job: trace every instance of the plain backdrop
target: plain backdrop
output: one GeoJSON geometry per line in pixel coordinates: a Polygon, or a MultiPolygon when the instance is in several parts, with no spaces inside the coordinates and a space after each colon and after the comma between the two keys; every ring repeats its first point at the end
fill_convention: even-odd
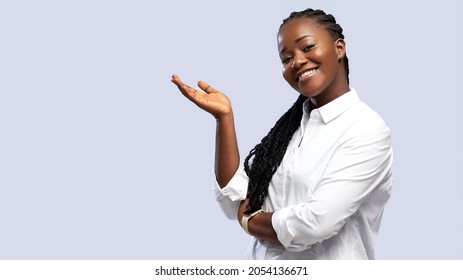
{"type": "Polygon", "coordinates": [[[250,240],[235,221],[226,220],[212,194],[215,120],[185,99],[169,80],[174,72],[194,87],[200,79],[229,95],[234,107],[239,144],[243,158],[298,96],[283,80],[276,46],[276,34],[281,21],[293,11],[314,7],[333,14],[344,29],[351,72],[350,81],[362,99],[381,114],[391,128],[395,153],[393,194],[385,210],[376,248],[377,259],[463,259],[463,31],[463,1],[453,1],[244,1],[180,0],[174,1],[122,0],[24,1],[0,1],[0,259],[241,259],[250,240]]]}

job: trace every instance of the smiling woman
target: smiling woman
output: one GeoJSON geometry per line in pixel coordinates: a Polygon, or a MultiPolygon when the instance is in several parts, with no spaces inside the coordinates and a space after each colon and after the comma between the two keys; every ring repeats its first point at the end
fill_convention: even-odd
{"type": "Polygon", "coordinates": [[[347,73],[348,69],[344,38],[342,34],[342,28],[335,22],[334,18],[328,16],[319,22],[315,19],[303,17],[298,17],[296,12],[289,22],[287,19],[280,29],[278,37],[278,44],[280,56],[283,64],[283,75],[287,82],[297,91],[303,95],[312,98],[312,102],[317,106],[320,107],[330,102],[349,90],[348,79],[347,73]],[[333,34],[327,32],[327,29],[333,26],[333,34]],[[341,78],[335,78],[339,74],[341,78]]]}
{"type": "Polygon", "coordinates": [[[250,152],[241,165],[236,135],[232,106],[228,97],[202,81],[198,83],[200,91],[183,83],[177,75],[173,75],[172,82],[177,85],[182,94],[202,109],[213,115],[217,121],[215,170],[217,182],[215,188],[217,199],[226,216],[231,219],[236,219],[246,232],[253,237],[246,258],[253,259],[374,259],[374,244],[385,205],[389,198],[392,182],[392,151],[389,128],[378,114],[360,100],[355,90],[350,88],[348,77],[349,72],[344,38],[341,28],[333,16],[319,10],[307,9],[293,14],[283,21],[278,33],[278,50],[283,66],[283,77],[299,94],[295,103],[277,122],[267,135],[250,152]]]}

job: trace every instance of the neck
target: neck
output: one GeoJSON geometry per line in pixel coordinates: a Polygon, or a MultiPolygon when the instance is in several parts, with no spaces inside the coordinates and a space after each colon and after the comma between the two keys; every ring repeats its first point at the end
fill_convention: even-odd
{"type": "Polygon", "coordinates": [[[315,105],[315,109],[321,107],[325,105],[346,93],[350,90],[349,86],[346,80],[343,81],[345,82],[339,84],[339,85],[335,86],[330,89],[326,89],[324,93],[311,98],[311,102],[315,105]]]}

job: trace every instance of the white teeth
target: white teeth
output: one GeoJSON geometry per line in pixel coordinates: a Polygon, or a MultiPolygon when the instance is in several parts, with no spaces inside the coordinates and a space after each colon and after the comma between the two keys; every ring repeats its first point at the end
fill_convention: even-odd
{"type": "Polygon", "coordinates": [[[312,69],[308,71],[307,71],[300,75],[299,80],[304,77],[306,76],[313,75],[311,74],[315,73],[316,69],[312,69]]]}

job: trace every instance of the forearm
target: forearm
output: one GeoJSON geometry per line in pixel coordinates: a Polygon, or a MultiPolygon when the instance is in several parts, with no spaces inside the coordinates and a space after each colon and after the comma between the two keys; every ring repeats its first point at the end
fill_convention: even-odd
{"type": "MultiPolygon", "coordinates": [[[[249,234],[263,240],[269,241],[274,243],[281,244],[277,237],[277,235],[273,227],[272,220],[273,212],[262,212],[248,220],[247,226],[248,228],[249,234]]],[[[239,206],[237,215],[240,226],[245,211],[248,209],[248,205],[249,201],[248,199],[241,201],[239,206]]]]}
{"type": "Polygon", "coordinates": [[[230,113],[217,119],[216,136],[215,161],[215,172],[218,184],[221,188],[225,187],[236,172],[239,166],[240,162],[239,150],[238,147],[234,122],[233,112],[231,111],[230,113]]]}
{"type": "Polygon", "coordinates": [[[279,244],[281,244],[277,237],[277,235],[273,227],[272,222],[272,218],[273,212],[262,212],[256,216],[251,219],[248,223],[248,229],[250,234],[260,239],[268,241],[279,244]]]}

